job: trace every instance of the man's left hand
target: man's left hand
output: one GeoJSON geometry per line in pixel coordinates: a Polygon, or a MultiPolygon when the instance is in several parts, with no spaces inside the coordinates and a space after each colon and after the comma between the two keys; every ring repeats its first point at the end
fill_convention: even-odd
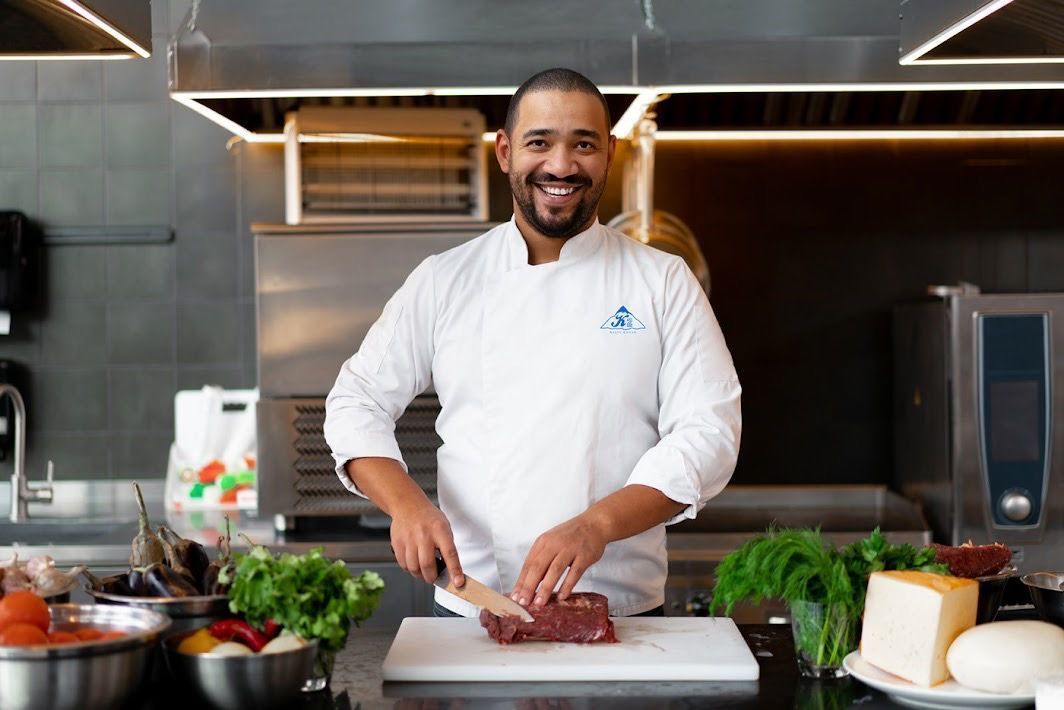
{"type": "Polygon", "coordinates": [[[531,547],[511,596],[513,600],[524,606],[530,606],[534,609],[543,608],[564,573],[564,581],[558,593],[558,599],[565,599],[571,592],[586,570],[601,558],[608,540],[601,528],[593,522],[592,517],[586,512],[549,530],[538,537],[531,547]]]}

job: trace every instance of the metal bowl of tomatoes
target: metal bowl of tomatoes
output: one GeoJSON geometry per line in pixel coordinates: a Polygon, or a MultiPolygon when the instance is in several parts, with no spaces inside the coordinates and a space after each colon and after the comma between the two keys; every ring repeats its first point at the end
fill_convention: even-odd
{"type": "Polygon", "coordinates": [[[148,610],[121,606],[61,604],[46,605],[47,619],[42,616],[40,606],[22,596],[12,602],[10,593],[0,603],[0,708],[9,709],[49,708],[56,710],[83,708],[121,708],[139,696],[149,675],[153,649],[172,622],[167,616],[148,610]]]}

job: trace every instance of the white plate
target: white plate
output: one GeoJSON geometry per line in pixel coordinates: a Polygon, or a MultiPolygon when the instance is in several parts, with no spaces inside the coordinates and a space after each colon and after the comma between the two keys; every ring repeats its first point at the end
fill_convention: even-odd
{"type": "Polygon", "coordinates": [[[868,685],[883,692],[899,704],[911,707],[951,710],[958,708],[1020,708],[1033,705],[1036,697],[1032,694],[995,694],[965,688],[952,679],[930,688],[917,685],[879,669],[863,659],[858,651],[849,654],[844,660],[844,667],[854,677],[868,685]]]}

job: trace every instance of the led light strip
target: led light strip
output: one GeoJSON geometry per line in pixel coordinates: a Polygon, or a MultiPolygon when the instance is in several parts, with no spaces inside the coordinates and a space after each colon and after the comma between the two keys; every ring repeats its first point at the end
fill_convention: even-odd
{"type": "Polygon", "coordinates": [[[150,58],[150,52],[125,34],[76,0],[60,0],[61,3],[96,26],[143,58],[150,58]]]}
{"type": "Polygon", "coordinates": [[[238,136],[248,142],[284,142],[284,134],[257,134],[248,130],[241,125],[193,99],[172,91],[171,98],[238,136]]]}
{"type": "Polygon", "coordinates": [[[947,64],[953,62],[940,60],[919,60],[921,56],[968,28],[1012,2],[1012,0],[994,0],[982,8],[956,22],[898,59],[900,65],[909,65],[926,63],[947,64]]]}
{"type": "MultiPolygon", "coordinates": [[[[452,96],[465,96],[512,95],[518,88],[512,86],[490,87],[379,88],[304,89],[292,90],[255,90],[170,92],[171,98],[221,126],[248,142],[271,143],[284,143],[283,133],[255,133],[200,102],[203,99],[336,97],[350,97],[452,96]]],[[[599,88],[603,94],[634,95],[638,97],[650,93],[636,87],[606,85],[599,88]]],[[[641,112],[633,121],[633,126],[641,116],[641,112]]],[[[494,140],[495,133],[487,134],[494,140]]],[[[626,113],[632,110],[631,105],[626,113]]]]}
{"type": "Polygon", "coordinates": [[[722,130],[718,131],[702,130],[663,130],[655,132],[655,140],[660,141],[764,141],[777,140],[784,141],[807,140],[907,140],[978,139],[1013,139],[1064,138],[1064,130],[1046,130],[1026,129],[1004,130],[895,129],[830,129],[812,130],[722,130]]]}
{"type": "Polygon", "coordinates": [[[1058,56],[1048,56],[1044,57],[1033,56],[1029,57],[1005,57],[995,58],[991,57],[979,58],[970,57],[958,58],[924,59],[910,62],[910,65],[979,65],[1002,64],[1051,64],[1064,63],[1064,57],[1058,56]]]}
{"type": "MultiPolygon", "coordinates": [[[[629,138],[638,122],[652,105],[672,94],[707,93],[787,93],[845,91],[851,92],[1064,89],[1064,81],[999,82],[972,81],[951,83],[937,82],[829,83],[786,84],[726,84],[668,85],[641,88],[614,86],[600,87],[604,94],[633,94],[633,101],[613,126],[612,133],[622,140],[629,138]]],[[[200,99],[213,99],[354,96],[511,95],[517,87],[372,88],[171,92],[172,98],[247,141],[263,143],[284,143],[283,133],[255,133],[201,103],[200,99]]],[[[1056,138],[1058,132],[1050,130],[965,131],[961,130],[825,130],[815,131],[659,131],[655,134],[666,140],[787,140],[815,138],[787,134],[815,134],[817,139],[880,139],[889,140],[911,138],[1056,138]]],[[[495,141],[495,132],[483,134],[483,141],[495,141]]]]}
{"type": "MultiPolygon", "coordinates": [[[[404,88],[388,87],[296,89],[182,91],[171,92],[172,98],[193,100],[208,99],[265,98],[310,98],[333,97],[391,97],[414,96],[479,96],[512,95],[519,87],[511,86],[489,86],[487,87],[422,87],[404,88]]],[[[641,94],[644,90],[637,87],[613,86],[608,85],[599,88],[603,94],[641,94]]]]}
{"type": "Polygon", "coordinates": [[[6,61],[10,60],[21,61],[45,61],[68,60],[109,60],[130,59],[138,56],[132,52],[106,52],[108,53],[76,54],[4,54],[0,55],[0,61],[6,61]]]}
{"type": "Polygon", "coordinates": [[[656,92],[672,94],[697,93],[753,93],[844,92],[931,91],[1001,90],[1042,89],[1064,89],[1064,81],[968,81],[964,82],[907,82],[849,83],[813,83],[791,84],[770,83],[748,84],[713,84],[665,85],[656,87],[656,92]]]}
{"type": "Polygon", "coordinates": [[[649,109],[664,97],[664,92],[655,89],[638,93],[630,105],[618,119],[611,132],[620,140],[626,140],[631,137],[637,125],[649,109]]]}

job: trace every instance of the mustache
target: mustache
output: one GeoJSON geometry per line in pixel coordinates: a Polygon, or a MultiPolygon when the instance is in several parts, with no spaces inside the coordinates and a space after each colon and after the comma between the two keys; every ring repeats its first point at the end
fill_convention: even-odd
{"type": "Polygon", "coordinates": [[[564,183],[576,186],[585,186],[591,184],[591,180],[585,177],[577,175],[561,178],[545,172],[541,172],[530,175],[526,180],[529,184],[544,182],[564,183]]]}

